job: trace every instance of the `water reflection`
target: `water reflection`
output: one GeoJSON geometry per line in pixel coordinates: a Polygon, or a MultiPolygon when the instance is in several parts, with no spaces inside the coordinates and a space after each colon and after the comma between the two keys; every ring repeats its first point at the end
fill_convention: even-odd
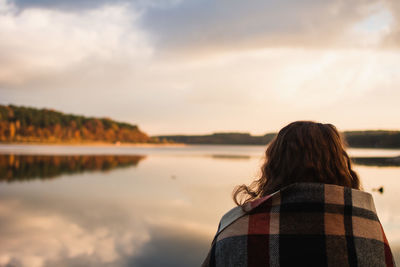
{"type": "MultiPolygon", "coordinates": [[[[134,267],[157,266],[199,266],[208,250],[220,217],[234,205],[231,199],[231,192],[235,185],[250,182],[258,173],[263,158],[252,156],[248,157],[240,155],[253,155],[236,148],[228,147],[226,152],[219,148],[214,151],[210,148],[206,156],[198,151],[169,155],[165,152],[152,154],[147,150],[147,157],[131,155],[121,156],[25,156],[0,155],[1,167],[9,164],[11,169],[25,168],[24,177],[32,177],[30,183],[0,183],[0,266],[44,267],[55,266],[113,266],[134,267]],[[56,161],[59,167],[64,164],[69,171],[57,171],[53,177],[61,177],[65,174],[74,174],[75,179],[38,180],[27,174],[34,173],[39,178],[41,173],[52,173],[43,169],[52,169],[56,161]],[[73,168],[67,167],[70,160],[74,161],[73,168]],[[82,162],[92,162],[85,169],[82,162]],[[136,166],[133,168],[118,168],[123,166],[136,166]],[[101,170],[113,170],[108,173],[101,170]]],[[[361,177],[365,190],[373,194],[378,213],[398,262],[400,255],[400,206],[395,204],[398,200],[400,167],[378,167],[356,164],[355,169],[361,177]],[[384,195],[379,192],[380,187],[384,188],[384,195]]]]}
{"type": "Polygon", "coordinates": [[[19,201],[1,197],[0,212],[0,232],[2,239],[0,246],[0,266],[27,266],[31,267],[76,266],[98,267],[113,266],[172,266],[198,266],[210,242],[209,237],[197,229],[183,224],[162,221],[142,223],[142,218],[123,208],[118,205],[101,202],[96,204],[90,201],[81,207],[75,203],[63,208],[61,203],[49,205],[35,197],[28,200],[19,201]],[[100,207],[103,203],[106,207],[100,207]]]}
{"type": "Polygon", "coordinates": [[[64,174],[73,174],[91,171],[108,171],[117,168],[135,166],[142,160],[145,159],[145,156],[135,155],[67,155],[63,156],[57,155],[11,155],[0,155],[0,181],[5,182],[25,181],[37,179],[51,179],[64,174]]]}
{"type": "MultiPolygon", "coordinates": [[[[147,157],[143,155],[15,155],[11,154],[5,155],[0,154],[0,182],[4,182],[27,181],[37,179],[52,179],[65,174],[76,174],[89,171],[107,171],[118,168],[136,166],[147,157]]],[[[354,157],[352,159],[355,164],[369,166],[400,167],[400,157],[354,157]]],[[[211,154],[210,157],[216,160],[249,160],[253,157],[249,155],[220,154],[211,154]]],[[[175,174],[170,177],[176,179],[175,174]]]]}

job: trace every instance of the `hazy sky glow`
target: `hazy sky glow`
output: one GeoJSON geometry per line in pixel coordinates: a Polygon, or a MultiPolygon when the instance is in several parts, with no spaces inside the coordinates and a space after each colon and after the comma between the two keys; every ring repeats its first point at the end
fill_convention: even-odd
{"type": "Polygon", "coordinates": [[[303,119],[334,123],[341,130],[364,129],[400,129],[400,0],[288,0],[274,1],[256,0],[252,1],[232,0],[100,0],[0,0],[0,103],[52,108],[69,113],[108,117],[137,124],[150,135],[181,133],[208,133],[218,131],[238,131],[259,134],[278,130],[288,122],[303,119]]]}

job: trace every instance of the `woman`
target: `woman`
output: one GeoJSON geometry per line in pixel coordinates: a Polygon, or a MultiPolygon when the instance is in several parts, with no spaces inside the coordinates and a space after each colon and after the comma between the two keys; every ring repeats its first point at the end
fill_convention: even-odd
{"type": "Polygon", "coordinates": [[[298,121],[290,124],[283,128],[267,148],[265,162],[262,167],[261,177],[248,186],[242,185],[236,188],[233,194],[233,199],[238,206],[225,214],[221,220],[210,251],[202,266],[394,266],[393,256],[375,210],[371,194],[360,190],[360,179],[354,170],[339,133],[333,125],[304,121],[298,121]]]}

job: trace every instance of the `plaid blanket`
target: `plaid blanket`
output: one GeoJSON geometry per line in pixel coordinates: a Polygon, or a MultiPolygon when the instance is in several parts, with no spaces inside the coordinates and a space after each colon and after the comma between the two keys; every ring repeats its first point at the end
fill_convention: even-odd
{"type": "Polygon", "coordinates": [[[240,207],[236,207],[222,217],[210,251],[202,266],[370,266],[395,266],[392,254],[383,230],[376,213],[372,197],[369,193],[340,186],[315,183],[299,183],[290,185],[275,193],[246,204],[243,211],[240,207]]]}

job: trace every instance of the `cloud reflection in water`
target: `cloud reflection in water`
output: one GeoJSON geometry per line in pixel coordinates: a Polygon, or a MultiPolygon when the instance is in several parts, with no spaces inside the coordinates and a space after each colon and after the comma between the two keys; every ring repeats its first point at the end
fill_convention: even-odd
{"type": "MultiPolygon", "coordinates": [[[[208,250],[219,219],[233,205],[230,195],[233,187],[240,183],[248,183],[258,170],[262,160],[256,157],[220,156],[224,153],[211,153],[215,156],[181,156],[153,155],[148,157],[133,168],[110,168],[111,172],[94,171],[74,172],[75,179],[63,179],[68,172],[61,173],[58,179],[41,181],[35,178],[29,183],[0,183],[0,266],[27,266],[31,267],[70,266],[136,266],[140,267],[153,266],[198,266],[201,262],[208,250]],[[172,173],[177,179],[171,179],[172,173]]],[[[394,251],[397,261],[400,254],[398,224],[400,212],[394,204],[397,200],[399,168],[356,166],[366,190],[370,192],[378,186],[385,185],[385,195],[373,193],[378,212],[394,251]]]]}

